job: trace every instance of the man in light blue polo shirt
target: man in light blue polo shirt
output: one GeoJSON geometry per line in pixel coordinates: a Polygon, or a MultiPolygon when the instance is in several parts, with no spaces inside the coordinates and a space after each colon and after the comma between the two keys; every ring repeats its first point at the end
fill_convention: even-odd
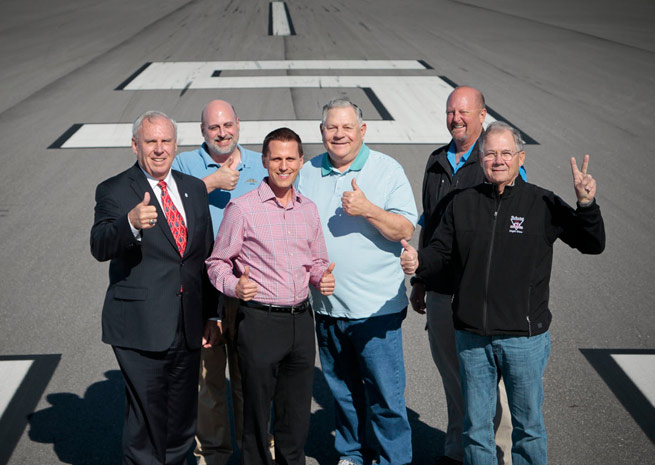
{"type": "Polygon", "coordinates": [[[323,374],[336,400],[336,426],[335,447],[340,455],[339,465],[360,465],[376,460],[381,464],[401,465],[410,463],[412,458],[411,432],[404,399],[405,381],[401,326],[408,304],[402,271],[397,262],[402,249],[398,241],[411,238],[417,218],[417,211],[410,184],[400,164],[387,155],[371,150],[362,142],[367,128],[360,109],[348,99],[334,99],[324,106],[321,128],[326,153],[314,158],[302,168],[298,185],[299,191],[315,202],[318,207],[330,259],[334,262],[335,294],[327,297],[312,290],[313,305],[316,313],[316,331],[323,374]],[[373,432],[379,446],[367,443],[365,431],[369,408],[373,432]]]}
{"type": "MultiPolygon", "coordinates": [[[[226,101],[214,100],[207,104],[201,115],[201,129],[205,142],[196,150],[178,154],[171,168],[204,180],[207,187],[210,212],[215,236],[223,219],[224,209],[230,201],[256,188],[268,173],[262,163],[261,153],[248,150],[238,144],[240,126],[238,117],[232,105],[226,101]]],[[[201,349],[201,370],[199,382],[199,402],[195,452],[201,465],[225,465],[232,454],[232,449],[225,373],[226,365],[229,359],[230,384],[235,426],[236,443],[240,446],[243,426],[243,397],[235,345],[235,318],[239,300],[221,295],[218,314],[222,317],[222,344],[215,344],[211,349],[201,349]]]]}

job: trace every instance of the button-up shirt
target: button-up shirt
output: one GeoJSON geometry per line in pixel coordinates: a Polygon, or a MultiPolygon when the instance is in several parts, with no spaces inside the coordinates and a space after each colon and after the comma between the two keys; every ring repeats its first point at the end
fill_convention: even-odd
{"type": "Polygon", "coordinates": [[[212,254],[206,261],[210,281],[218,290],[231,297],[236,297],[235,288],[247,265],[250,269],[249,279],[257,283],[258,290],[253,300],[267,304],[282,305],[295,305],[308,298],[308,282],[318,288],[321,279],[329,264],[327,252],[317,208],[313,202],[293,189],[292,199],[284,206],[279,203],[265,178],[258,188],[231,201],[225,210],[224,217],[219,229],[212,254]]]}

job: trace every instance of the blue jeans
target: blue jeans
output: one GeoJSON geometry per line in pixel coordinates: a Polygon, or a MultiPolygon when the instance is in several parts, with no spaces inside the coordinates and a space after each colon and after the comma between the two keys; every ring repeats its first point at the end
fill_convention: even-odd
{"type": "Polygon", "coordinates": [[[407,416],[404,393],[405,387],[405,373],[403,356],[401,324],[406,315],[406,309],[397,313],[360,319],[333,318],[328,316],[316,314],[316,329],[319,352],[323,373],[336,402],[336,424],[335,447],[342,459],[349,459],[358,464],[370,463],[371,458],[364,452],[375,447],[366,443],[367,411],[370,411],[371,429],[379,445],[379,464],[404,465],[412,462],[411,431],[407,416]]]}
{"type": "Polygon", "coordinates": [[[497,463],[495,450],[493,418],[496,410],[498,376],[504,379],[513,426],[512,439],[512,465],[545,465],[547,461],[547,437],[542,409],[544,395],[542,379],[550,352],[550,337],[548,332],[533,337],[499,336],[481,336],[465,331],[457,330],[456,339],[462,387],[466,411],[463,424],[464,463],[468,465],[493,465],[497,463]]]}

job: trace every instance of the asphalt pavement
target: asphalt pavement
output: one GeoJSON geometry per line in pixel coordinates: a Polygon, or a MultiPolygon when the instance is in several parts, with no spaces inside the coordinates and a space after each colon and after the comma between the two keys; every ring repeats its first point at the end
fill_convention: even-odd
{"type": "MultiPolygon", "coordinates": [[[[331,97],[345,94],[361,105],[371,128],[369,145],[394,157],[404,166],[418,201],[425,162],[431,150],[448,141],[445,129],[445,97],[454,85],[468,84],[483,90],[493,118],[509,121],[528,137],[526,165],[529,180],[575,202],[568,158],[591,154],[589,171],[598,181],[597,199],[605,219],[608,246],[602,256],[584,256],[562,244],[556,247],[551,283],[552,353],[544,380],[546,395],[544,409],[549,437],[549,464],[650,464],[655,456],[655,413],[648,376],[655,364],[654,262],[655,212],[655,151],[653,144],[655,93],[655,4],[647,0],[608,1],[436,0],[286,1],[290,28],[274,28],[268,2],[253,0],[113,0],[7,0],[0,5],[0,225],[0,396],[9,400],[0,421],[0,460],[13,464],[113,464],[119,461],[122,390],[120,374],[110,347],[100,341],[100,312],[107,283],[107,265],[96,262],[88,252],[96,184],[135,163],[124,130],[143,110],[162,110],[186,126],[183,150],[199,142],[193,131],[205,102],[219,97],[235,104],[248,148],[260,150],[259,134],[277,123],[299,129],[309,158],[323,151],[317,134],[321,106],[331,97]],[[22,379],[14,394],[11,379],[22,379]],[[629,371],[624,360],[634,360],[629,371]]],[[[441,382],[430,356],[423,317],[410,311],[404,326],[407,404],[413,430],[414,464],[430,464],[443,449],[446,409],[441,382]]],[[[332,447],[333,408],[317,362],[311,430],[307,446],[308,464],[332,465],[338,459],[332,447]]]]}

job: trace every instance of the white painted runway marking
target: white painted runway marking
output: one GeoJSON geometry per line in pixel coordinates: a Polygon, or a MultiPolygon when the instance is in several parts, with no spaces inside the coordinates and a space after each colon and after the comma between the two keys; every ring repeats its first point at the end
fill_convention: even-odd
{"type": "MultiPolygon", "coordinates": [[[[213,65],[181,66],[169,63],[154,63],[127,86],[125,90],[225,89],[282,88],[337,88],[370,89],[382,104],[392,120],[384,121],[367,120],[367,143],[390,144],[439,144],[448,142],[451,138],[446,128],[446,116],[442,106],[453,88],[437,76],[259,76],[237,77],[211,77],[211,71],[217,68],[213,65]]],[[[85,124],[60,147],[65,148],[78,148],[129,147],[131,137],[128,124],[85,124]]],[[[322,143],[319,128],[320,120],[309,121],[287,120],[265,121],[241,121],[241,144],[260,144],[267,133],[281,126],[288,126],[296,130],[305,143],[322,143]]],[[[181,123],[179,129],[179,145],[186,146],[198,145],[203,142],[197,123],[181,123]]],[[[299,67],[304,63],[275,62],[265,62],[266,69],[281,69],[282,65],[299,67]]],[[[386,63],[397,67],[422,65],[415,61],[386,63]]],[[[342,66],[343,62],[332,62],[333,65],[342,66]]],[[[487,123],[495,120],[488,114],[487,123]]],[[[362,66],[368,62],[360,61],[358,66],[362,66]]],[[[235,62],[233,67],[242,66],[235,62]]],[[[313,61],[305,64],[314,65],[313,61]]]]}
{"type": "Polygon", "coordinates": [[[610,354],[614,360],[648,400],[655,408],[655,354],[610,354]]]}
{"type": "Polygon", "coordinates": [[[292,34],[290,26],[288,21],[287,14],[285,7],[285,2],[277,1],[271,3],[272,27],[272,35],[277,36],[288,36],[292,34]]]}
{"type": "Polygon", "coordinates": [[[201,77],[211,78],[214,71],[299,70],[424,70],[425,66],[416,60],[262,60],[260,61],[219,61],[197,62],[156,62],[152,63],[121,90],[138,90],[149,89],[152,82],[157,82],[157,89],[179,89],[201,77]]]}
{"type": "Polygon", "coordinates": [[[28,372],[33,362],[32,360],[2,360],[0,364],[0,419],[28,372]]]}
{"type": "MultiPolygon", "coordinates": [[[[430,64],[415,60],[265,60],[256,61],[168,62],[153,62],[119,88],[123,91],[178,90],[186,92],[190,89],[286,89],[297,88],[320,89],[361,89],[378,113],[383,121],[367,119],[366,142],[373,144],[446,144],[451,138],[446,128],[446,117],[443,106],[454,85],[448,78],[431,75],[396,76],[392,75],[346,76],[342,75],[296,76],[272,76],[264,74],[252,76],[221,76],[219,71],[288,70],[431,70],[430,64]]],[[[129,147],[131,138],[128,123],[75,124],[50,147],[55,148],[94,148],[129,147]]],[[[242,128],[240,141],[244,144],[260,144],[267,133],[281,126],[287,126],[295,129],[306,143],[321,143],[318,120],[241,121],[242,128]]],[[[203,143],[197,122],[180,123],[179,146],[191,146],[203,143]]],[[[501,117],[488,109],[487,124],[501,117]]]]}

